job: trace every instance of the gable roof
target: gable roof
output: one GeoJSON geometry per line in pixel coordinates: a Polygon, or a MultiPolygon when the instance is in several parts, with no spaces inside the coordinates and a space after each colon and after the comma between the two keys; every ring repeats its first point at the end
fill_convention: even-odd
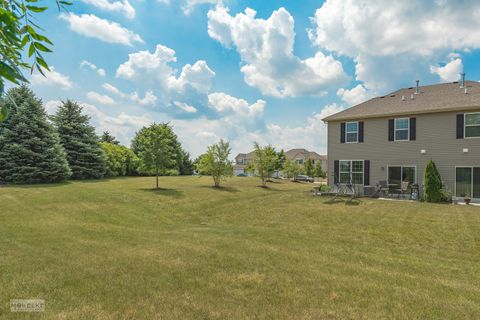
{"type": "Polygon", "coordinates": [[[319,155],[318,153],[306,150],[307,149],[292,149],[285,152],[285,154],[286,158],[292,160],[299,154],[302,154],[304,157],[309,158],[313,160],[322,159],[326,159],[326,156],[319,155]]]}
{"type": "Polygon", "coordinates": [[[413,87],[400,89],[387,95],[374,98],[345,110],[324,118],[323,121],[353,120],[358,119],[391,116],[453,111],[468,110],[480,108],[480,83],[472,81],[465,81],[465,87],[461,88],[459,83],[455,82],[424,86],[420,86],[420,94],[415,94],[416,89],[413,87]],[[467,89],[467,95],[465,92],[465,88],[467,89]],[[412,94],[414,99],[410,99],[412,94]],[[406,100],[401,100],[403,96],[406,100]]]}

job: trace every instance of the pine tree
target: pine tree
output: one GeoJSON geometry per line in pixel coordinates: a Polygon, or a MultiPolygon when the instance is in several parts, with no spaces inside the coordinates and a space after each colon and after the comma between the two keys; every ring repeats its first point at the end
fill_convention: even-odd
{"type": "Polygon", "coordinates": [[[82,108],[78,103],[68,100],[62,103],[53,119],[56,127],[59,134],[61,143],[65,149],[69,165],[72,171],[72,179],[98,179],[104,177],[106,170],[106,157],[100,146],[94,131],[94,127],[89,124],[89,117],[82,114],[82,108]]]}
{"type": "Polygon", "coordinates": [[[104,131],[100,137],[100,142],[104,142],[109,143],[116,145],[118,145],[121,143],[112,135],[111,135],[109,131],[104,131]]]}
{"type": "Polygon", "coordinates": [[[8,90],[4,103],[8,106],[9,116],[6,121],[0,124],[0,181],[11,183],[35,183],[58,182],[68,179],[71,174],[64,150],[60,144],[59,138],[53,127],[47,122],[47,116],[40,99],[36,98],[33,92],[25,86],[8,90]]]}

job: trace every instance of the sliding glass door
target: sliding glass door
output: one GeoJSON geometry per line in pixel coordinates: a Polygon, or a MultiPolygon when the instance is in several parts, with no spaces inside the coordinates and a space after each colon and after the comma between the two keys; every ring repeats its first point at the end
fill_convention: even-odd
{"type": "Polygon", "coordinates": [[[480,198],[480,167],[456,167],[456,179],[455,190],[456,188],[455,195],[458,197],[464,197],[468,196],[474,198],[480,198]]]}

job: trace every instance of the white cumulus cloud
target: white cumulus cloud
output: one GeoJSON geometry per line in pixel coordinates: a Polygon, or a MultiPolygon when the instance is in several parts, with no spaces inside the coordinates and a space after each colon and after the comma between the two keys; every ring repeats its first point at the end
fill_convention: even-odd
{"type": "Polygon", "coordinates": [[[340,85],[346,81],[347,77],[340,62],[331,56],[319,51],[312,57],[303,60],[293,54],[295,33],[294,28],[294,19],[286,9],[281,8],[276,11],[267,19],[256,18],[256,12],[248,7],[244,12],[231,17],[227,8],[219,6],[208,12],[208,32],[211,38],[216,40],[226,47],[235,47],[240,56],[243,63],[241,70],[244,75],[244,79],[247,84],[260,90],[263,94],[272,96],[281,97],[305,95],[323,95],[327,89],[340,85]]]}
{"type": "Polygon", "coordinates": [[[94,6],[100,9],[111,12],[118,12],[122,14],[127,18],[132,20],[135,16],[135,10],[131,5],[128,0],[118,1],[114,1],[110,2],[109,0],[81,0],[84,2],[94,6]]]}
{"type": "Polygon", "coordinates": [[[442,67],[438,66],[431,66],[430,68],[431,72],[437,74],[443,82],[448,82],[455,81],[459,80],[460,76],[460,74],[463,70],[463,64],[461,58],[457,58],[452,60],[448,63],[442,67]]]}
{"type": "Polygon", "coordinates": [[[367,100],[372,96],[366,89],[362,84],[358,84],[358,85],[351,89],[340,88],[337,92],[337,95],[349,106],[351,106],[359,104],[367,100]]]}
{"type": "Polygon", "coordinates": [[[34,85],[41,85],[58,87],[64,90],[72,89],[73,83],[68,76],[56,71],[54,67],[50,67],[50,71],[44,70],[45,77],[38,73],[32,75],[31,83],[34,85]]]}
{"type": "Polygon", "coordinates": [[[87,95],[88,99],[94,102],[95,102],[106,105],[111,105],[115,103],[115,101],[111,97],[107,95],[103,95],[93,91],[91,91],[87,93],[87,95]]]}
{"type": "MultiPolygon", "coordinates": [[[[378,90],[396,89],[407,81],[418,79],[428,82],[436,81],[430,67],[443,59],[452,51],[466,51],[480,47],[480,2],[471,0],[460,2],[437,0],[418,1],[414,0],[394,1],[362,0],[326,0],[312,18],[315,27],[309,32],[310,38],[314,44],[323,49],[352,58],[356,64],[356,79],[363,82],[367,89],[378,90]]],[[[449,67],[458,67],[458,61],[449,67]]]]}
{"type": "Polygon", "coordinates": [[[106,71],[102,68],[97,67],[96,65],[86,60],[84,60],[80,63],[80,67],[87,68],[92,69],[90,70],[96,71],[99,76],[104,77],[106,76],[106,71]]]}
{"type": "Polygon", "coordinates": [[[108,20],[102,19],[92,14],[83,14],[79,15],[73,13],[63,14],[59,17],[68,22],[71,30],[77,33],[109,43],[117,43],[129,46],[133,46],[134,42],[143,43],[143,41],[139,35],[126,28],[122,27],[120,24],[108,20]]]}

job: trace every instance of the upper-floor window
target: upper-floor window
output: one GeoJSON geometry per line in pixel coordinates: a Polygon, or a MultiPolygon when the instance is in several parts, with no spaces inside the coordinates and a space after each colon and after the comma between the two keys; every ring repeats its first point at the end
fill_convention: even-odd
{"type": "Polygon", "coordinates": [[[242,159],[237,159],[237,164],[241,165],[244,164],[244,160],[242,159]]]}
{"type": "Polygon", "coordinates": [[[394,127],[395,141],[402,141],[409,140],[409,129],[410,131],[409,124],[409,118],[398,118],[394,120],[394,127]]]}
{"type": "Polygon", "coordinates": [[[346,131],[345,129],[346,137],[346,141],[347,143],[351,143],[358,142],[358,122],[347,122],[346,125],[346,131]]]}
{"type": "Polygon", "coordinates": [[[464,123],[464,135],[466,138],[479,137],[480,137],[480,113],[465,113],[464,118],[465,116],[464,123]]]}
{"type": "Polygon", "coordinates": [[[299,158],[295,160],[297,161],[296,162],[299,164],[304,164],[304,159],[300,158],[299,158]]]}

